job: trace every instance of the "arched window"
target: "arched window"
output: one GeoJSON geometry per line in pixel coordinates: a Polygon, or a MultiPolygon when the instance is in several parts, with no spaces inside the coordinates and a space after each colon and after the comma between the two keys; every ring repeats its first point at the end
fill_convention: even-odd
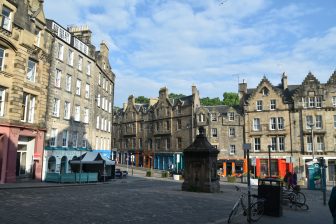
{"type": "Polygon", "coordinates": [[[55,172],[56,168],[56,160],[54,156],[51,156],[48,160],[48,172],[55,172]]]}

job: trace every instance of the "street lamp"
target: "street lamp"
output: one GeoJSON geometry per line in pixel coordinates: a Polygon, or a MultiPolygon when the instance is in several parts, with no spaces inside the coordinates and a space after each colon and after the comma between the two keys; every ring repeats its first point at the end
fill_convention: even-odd
{"type": "Polygon", "coordinates": [[[312,148],[311,146],[312,150],[312,154],[313,162],[315,158],[314,157],[314,138],[313,131],[314,123],[312,122],[310,123],[308,123],[309,128],[310,126],[311,132],[311,140],[312,148]]]}

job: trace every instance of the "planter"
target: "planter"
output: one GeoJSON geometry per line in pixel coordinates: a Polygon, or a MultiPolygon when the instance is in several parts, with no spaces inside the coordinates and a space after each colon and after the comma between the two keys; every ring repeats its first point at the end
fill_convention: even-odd
{"type": "Polygon", "coordinates": [[[182,179],[182,175],[174,174],[173,175],[173,179],[176,180],[181,180],[182,179]]]}
{"type": "Polygon", "coordinates": [[[254,186],[258,186],[258,179],[256,179],[250,178],[250,184],[254,186]]]}
{"type": "Polygon", "coordinates": [[[236,181],[236,177],[234,176],[227,176],[227,181],[233,183],[237,182],[236,181]]]}

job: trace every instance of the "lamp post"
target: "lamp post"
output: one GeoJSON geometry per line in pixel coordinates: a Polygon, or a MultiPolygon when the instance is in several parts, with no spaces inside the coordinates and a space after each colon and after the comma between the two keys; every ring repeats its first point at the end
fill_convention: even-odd
{"type": "Polygon", "coordinates": [[[310,123],[308,123],[309,128],[310,126],[311,132],[311,136],[312,148],[311,146],[312,150],[312,156],[313,162],[315,158],[314,157],[314,136],[313,131],[314,123],[312,122],[310,123]]]}
{"type": "Polygon", "coordinates": [[[269,173],[268,172],[269,175],[267,176],[271,177],[271,149],[274,147],[272,145],[268,145],[268,149],[269,159],[268,163],[269,167],[268,171],[269,173]]]}

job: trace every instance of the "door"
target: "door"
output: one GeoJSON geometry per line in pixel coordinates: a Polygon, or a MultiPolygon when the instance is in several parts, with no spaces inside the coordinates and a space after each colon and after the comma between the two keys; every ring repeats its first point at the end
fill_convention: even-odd
{"type": "Polygon", "coordinates": [[[26,175],[27,165],[27,145],[23,144],[18,144],[17,156],[16,163],[16,176],[22,176],[26,175]]]}

